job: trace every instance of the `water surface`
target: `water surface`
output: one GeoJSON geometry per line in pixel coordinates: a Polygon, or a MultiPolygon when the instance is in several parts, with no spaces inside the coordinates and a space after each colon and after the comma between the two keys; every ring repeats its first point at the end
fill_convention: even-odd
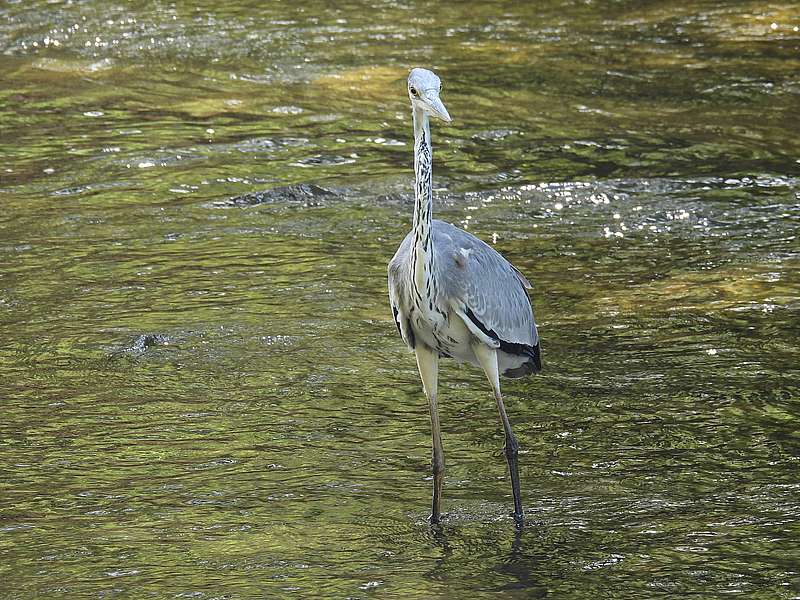
{"type": "Polygon", "coordinates": [[[11,2],[0,8],[0,363],[3,415],[0,423],[0,587],[3,597],[286,597],[511,598],[799,597],[800,303],[800,146],[796,131],[800,91],[800,21],[793,3],[631,2],[458,3],[441,9],[414,2],[339,5],[304,0],[287,4],[11,2]],[[395,333],[386,299],[385,265],[410,225],[412,133],[404,80],[410,66],[435,67],[454,123],[433,125],[437,215],[491,241],[534,282],[533,297],[543,342],[545,371],[533,379],[503,382],[511,419],[522,446],[521,478],[528,525],[515,531],[499,422],[483,375],[466,366],[443,364],[440,393],[447,470],[442,530],[429,528],[429,424],[414,361],[395,333]]]}

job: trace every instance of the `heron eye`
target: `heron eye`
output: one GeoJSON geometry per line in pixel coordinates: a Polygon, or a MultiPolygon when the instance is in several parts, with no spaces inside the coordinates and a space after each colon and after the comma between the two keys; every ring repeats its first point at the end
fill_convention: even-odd
{"type": "Polygon", "coordinates": [[[409,89],[410,93],[415,97],[419,96],[418,95],[416,88],[412,87],[410,88],[409,89]]]}

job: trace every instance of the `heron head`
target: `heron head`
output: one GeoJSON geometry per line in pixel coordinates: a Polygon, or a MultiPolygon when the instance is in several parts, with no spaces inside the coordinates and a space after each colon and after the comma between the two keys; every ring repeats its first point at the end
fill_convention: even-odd
{"type": "Polygon", "coordinates": [[[408,92],[413,108],[422,110],[426,113],[439,118],[446,122],[451,122],[451,118],[447,110],[439,97],[441,89],[441,82],[438,76],[431,71],[421,68],[414,68],[410,73],[408,79],[408,92]]]}

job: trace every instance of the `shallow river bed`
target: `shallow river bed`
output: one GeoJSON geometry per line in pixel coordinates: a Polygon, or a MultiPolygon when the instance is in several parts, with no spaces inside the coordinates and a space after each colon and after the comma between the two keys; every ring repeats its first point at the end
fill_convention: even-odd
{"type": "Polygon", "coordinates": [[[800,17],[790,2],[480,2],[435,7],[416,2],[338,5],[304,0],[291,3],[9,2],[0,7],[0,388],[0,593],[1,597],[394,598],[629,598],[686,597],[800,598],[800,370],[800,143],[796,137],[800,94],[800,17]],[[534,282],[532,295],[542,338],[544,370],[538,377],[503,382],[510,416],[521,445],[521,478],[527,526],[515,530],[499,420],[484,376],[468,366],[442,365],[440,400],[447,468],[442,529],[429,528],[429,422],[415,363],[394,330],[386,296],[385,265],[410,226],[412,133],[404,80],[411,66],[431,66],[444,80],[443,96],[454,122],[433,124],[435,214],[488,240],[534,282]]]}

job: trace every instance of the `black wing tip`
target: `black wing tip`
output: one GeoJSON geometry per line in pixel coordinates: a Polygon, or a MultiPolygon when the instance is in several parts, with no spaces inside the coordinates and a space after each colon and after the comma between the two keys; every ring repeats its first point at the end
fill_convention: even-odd
{"type": "Polygon", "coordinates": [[[493,339],[497,340],[499,344],[499,349],[509,354],[520,356],[527,356],[528,360],[520,366],[513,369],[507,369],[502,375],[512,378],[523,377],[530,374],[540,372],[542,368],[541,359],[541,351],[539,341],[535,346],[519,343],[507,342],[499,338],[495,331],[489,329],[480,321],[469,307],[465,307],[465,314],[482,332],[493,339]]]}
{"type": "Polygon", "coordinates": [[[518,367],[504,371],[503,376],[511,378],[519,378],[538,373],[542,370],[540,343],[533,346],[522,344],[510,343],[500,340],[500,350],[512,355],[523,356],[527,356],[528,360],[518,367]]]}
{"type": "Polygon", "coordinates": [[[536,369],[536,373],[542,370],[541,354],[541,350],[539,342],[535,346],[529,347],[533,350],[531,356],[536,369]]]}

